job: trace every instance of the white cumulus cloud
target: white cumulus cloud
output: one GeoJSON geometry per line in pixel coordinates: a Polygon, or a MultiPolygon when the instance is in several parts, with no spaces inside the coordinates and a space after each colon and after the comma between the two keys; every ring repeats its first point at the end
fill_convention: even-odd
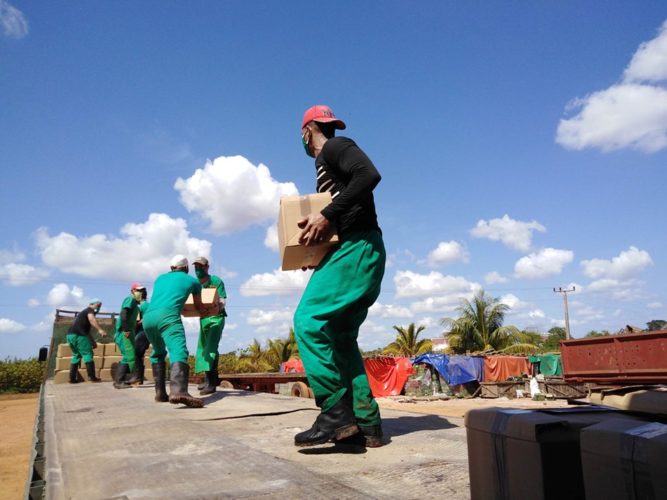
{"type": "Polygon", "coordinates": [[[246,228],[254,224],[261,224],[267,221],[273,221],[277,218],[280,197],[299,194],[296,187],[292,182],[281,183],[272,178],[268,167],[262,164],[256,166],[242,156],[221,156],[212,161],[208,161],[204,167],[196,170],[192,176],[186,179],[178,178],[173,187],[179,192],[179,199],[185,208],[201,217],[208,225],[208,229],[215,234],[226,234],[246,228]]]}
{"type": "Polygon", "coordinates": [[[440,242],[437,247],[437,248],[430,252],[427,259],[428,264],[433,266],[438,265],[444,265],[459,261],[465,262],[469,262],[469,255],[465,248],[458,242],[452,240],[447,242],[440,242]]]}
{"type": "Polygon", "coordinates": [[[286,271],[276,270],[271,273],[264,273],[254,275],[241,285],[240,290],[241,295],[246,297],[253,296],[288,295],[301,293],[307,284],[312,271],[286,271]]]}
{"type": "Polygon", "coordinates": [[[146,222],[138,224],[128,223],[120,229],[121,237],[114,237],[101,234],[80,237],[64,232],[51,237],[45,227],[36,231],[36,243],[44,264],[65,272],[73,273],[88,277],[100,277],[129,280],[142,279],[153,279],[158,275],[168,271],[171,257],[177,254],[183,254],[191,258],[201,255],[210,255],[211,243],[205,240],[197,239],[190,236],[186,222],[181,218],[174,219],[165,214],[152,213],[146,222]]]}
{"type": "Polygon", "coordinates": [[[487,273],[484,277],[484,281],[488,284],[500,284],[505,283],[509,281],[509,279],[503,276],[499,273],[495,271],[491,271],[493,272],[487,273]]]}
{"type": "Polygon", "coordinates": [[[664,84],[667,79],[667,21],[662,25],[657,37],[640,45],[624,73],[622,81],[605,89],[593,92],[585,97],[572,100],[567,107],[567,112],[572,112],[574,116],[560,120],[556,136],[556,142],[568,149],[580,150],[586,148],[597,148],[605,152],[626,148],[635,149],[649,154],[667,147],[667,89],[664,84]]]}
{"type": "Polygon", "coordinates": [[[0,334],[4,334],[17,333],[25,330],[26,326],[14,320],[6,318],[0,318],[0,334]]]}
{"type": "Polygon", "coordinates": [[[514,220],[506,214],[501,218],[492,219],[488,221],[484,220],[479,220],[475,228],[471,229],[470,232],[473,237],[484,238],[494,241],[499,241],[511,248],[522,251],[527,251],[531,249],[532,245],[532,237],[534,231],[545,232],[546,228],[541,224],[535,221],[530,222],[526,222],[514,220]]]}
{"type": "Polygon", "coordinates": [[[24,263],[25,259],[25,255],[21,252],[17,251],[4,250],[0,250],[0,262],[4,262],[0,266],[0,279],[9,285],[14,286],[31,285],[45,278],[49,275],[49,271],[45,269],[35,267],[24,263]]]}
{"type": "Polygon", "coordinates": [[[0,22],[4,35],[13,38],[24,38],[28,33],[28,23],[25,17],[21,11],[13,6],[6,0],[0,0],[0,22]]]}
{"type": "Polygon", "coordinates": [[[389,304],[383,304],[379,302],[375,302],[369,309],[368,313],[370,317],[391,318],[408,318],[412,317],[412,312],[408,307],[389,304]]]}
{"type": "Polygon", "coordinates": [[[264,243],[266,247],[276,252],[280,251],[279,250],[279,241],[277,229],[277,224],[273,224],[267,228],[264,243]]]}
{"type": "Polygon", "coordinates": [[[546,248],[523,257],[516,262],[514,268],[516,277],[524,279],[537,279],[560,274],[564,266],[572,262],[574,255],[573,251],[551,248],[546,248]]]}
{"type": "Polygon", "coordinates": [[[50,306],[56,308],[73,308],[77,310],[88,305],[88,301],[94,297],[84,297],[84,291],[80,287],[74,286],[71,287],[64,283],[58,283],[52,287],[50,291],[47,294],[45,302],[50,306]]]}
{"type": "Polygon", "coordinates": [[[423,297],[431,295],[437,295],[441,297],[450,296],[456,296],[460,297],[471,293],[480,288],[479,284],[467,281],[464,277],[446,276],[438,272],[432,272],[428,274],[421,274],[410,271],[398,271],[394,277],[394,281],[397,298],[406,297],[423,297]]]}
{"type": "Polygon", "coordinates": [[[633,246],[629,246],[628,250],[623,251],[617,256],[609,260],[601,259],[582,260],[581,265],[584,275],[593,279],[607,278],[618,279],[630,278],[635,276],[647,267],[653,265],[653,261],[648,253],[633,246]]]}

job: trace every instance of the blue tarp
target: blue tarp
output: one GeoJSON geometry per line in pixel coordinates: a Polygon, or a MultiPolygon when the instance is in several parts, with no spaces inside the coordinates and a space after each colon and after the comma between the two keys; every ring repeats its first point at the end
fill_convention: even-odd
{"type": "Polygon", "coordinates": [[[484,358],[460,355],[449,356],[440,354],[433,354],[429,353],[418,356],[413,359],[412,363],[424,363],[433,366],[448,385],[457,385],[474,381],[483,381],[484,365],[484,358]]]}

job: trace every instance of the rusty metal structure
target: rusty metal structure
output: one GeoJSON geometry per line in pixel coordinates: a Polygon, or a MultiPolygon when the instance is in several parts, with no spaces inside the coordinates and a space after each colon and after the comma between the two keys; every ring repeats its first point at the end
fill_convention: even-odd
{"type": "Polygon", "coordinates": [[[566,381],[587,382],[614,385],[645,383],[667,383],[667,330],[651,332],[567,340],[561,342],[561,352],[563,368],[563,376],[566,381]]]}

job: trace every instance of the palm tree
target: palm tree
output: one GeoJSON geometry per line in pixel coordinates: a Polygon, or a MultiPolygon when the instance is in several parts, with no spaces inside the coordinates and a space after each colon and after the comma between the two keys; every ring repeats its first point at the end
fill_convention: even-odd
{"type": "Polygon", "coordinates": [[[415,323],[411,323],[407,328],[396,326],[392,326],[398,332],[396,339],[386,347],[383,352],[386,354],[390,354],[408,357],[412,357],[423,353],[430,352],[432,344],[430,339],[417,340],[419,335],[426,327],[424,326],[415,327],[415,323]]]}
{"type": "Polygon", "coordinates": [[[264,360],[270,364],[274,370],[279,370],[281,363],[287,361],[292,358],[299,358],[298,348],[293,329],[291,327],[287,339],[273,339],[268,341],[267,349],[264,353],[264,360]]]}
{"type": "Polygon", "coordinates": [[[463,298],[460,306],[455,309],[460,313],[458,318],[443,318],[440,323],[450,330],[445,335],[449,342],[450,349],[457,353],[462,353],[494,349],[493,350],[517,353],[522,352],[534,352],[538,349],[531,341],[530,335],[522,333],[514,325],[503,326],[505,313],[509,310],[509,306],[500,302],[498,298],[490,297],[482,289],[474,296],[472,301],[463,298]]]}

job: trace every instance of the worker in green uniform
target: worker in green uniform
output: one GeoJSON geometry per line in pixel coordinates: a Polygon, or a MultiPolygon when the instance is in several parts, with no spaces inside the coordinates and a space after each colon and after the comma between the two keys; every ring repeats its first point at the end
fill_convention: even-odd
{"type": "Polygon", "coordinates": [[[181,317],[181,312],[188,297],[192,293],[195,306],[202,317],[206,314],[201,302],[201,285],[198,280],[188,274],[189,266],[187,258],[178,254],[171,260],[171,271],[161,275],[155,280],[151,301],[143,320],[144,329],[153,349],[150,359],[153,366],[156,390],[155,400],[159,402],[169,402],[173,404],[182,404],[195,408],[203,406],[203,400],[191,396],[188,392],[189,368],[185,332],[181,317]],[[167,399],[165,387],[165,358],[168,351],[170,359],[170,392],[167,399]]]}
{"type": "Polygon", "coordinates": [[[225,302],[227,297],[223,281],[217,276],[209,274],[209,263],[207,258],[200,256],[194,260],[195,273],[203,288],[217,288],[220,302],[218,314],[206,317],[200,319],[200,330],[195,361],[195,373],[205,372],[205,382],[199,385],[200,395],[214,394],[219,383],[218,376],[219,343],[224,329],[226,313],[225,308],[225,302]]]}
{"type": "Polygon", "coordinates": [[[329,106],[317,105],[305,111],[301,126],[302,144],[307,154],[315,159],[317,192],[331,192],[332,203],[317,213],[310,214],[298,223],[301,230],[300,243],[307,246],[315,245],[327,240],[337,229],[340,243],[331,250],[314,270],[295,313],[294,328],[300,355],[317,404],[321,411],[312,428],[295,435],[296,446],[310,446],[331,441],[353,442],[369,447],[381,447],[383,437],[379,407],[372,394],[357,342],[360,327],[379,294],[385,267],[386,254],[374,204],[373,190],[382,178],[372,162],[353,140],[343,137],[335,137],[335,129],[345,129],[345,123],[337,118],[329,106]]]}
{"type": "Polygon", "coordinates": [[[96,372],[93,353],[93,349],[98,347],[90,332],[92,326],[96,329],[99,335],[105,337],[107,334],[100,326],[96,319],[96,315],[100,310],[102,303],[100,299],[93,299],[86,308],[77,314],[73,323],[67,335],[67,341],[72,351],[72,357],[69,374],[69,383],[78,383],[78,367],[82,358],[86,367],[88,378],[90,382],[101,382],[101,379],[96,376],[96,372]]]}
{"type": "Polygon", "coordinates": [[[135,335],[136,324],[139,311],[139,306],[144,288],[141,284],[135,282],[131,285],[130,294],[123,300],[120,312],[116,322],[115,342],[121,352],[122,358],[120,362],[117,366],[114,382],[114,388],[119,389],[128,388],[132,385],[139,382],[139,378],[136,372],[135,335]],[[131,377],[128,381],[126,378],[129,373],[133,373],[131,377]]]}

